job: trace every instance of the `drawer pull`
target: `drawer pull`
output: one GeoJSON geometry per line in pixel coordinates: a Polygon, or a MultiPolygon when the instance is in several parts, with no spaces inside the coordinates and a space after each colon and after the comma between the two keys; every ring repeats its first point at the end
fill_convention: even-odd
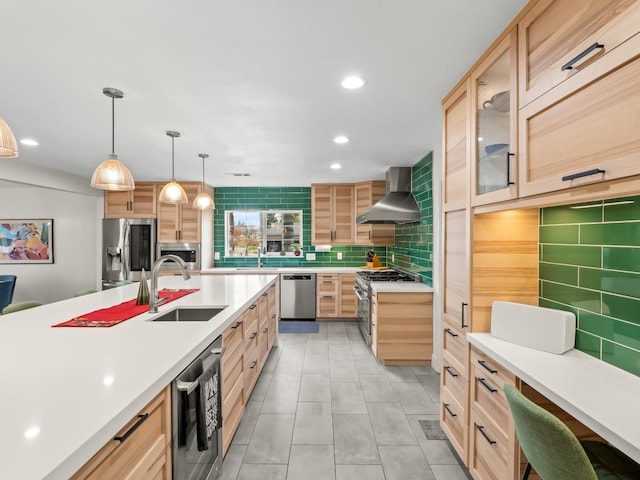
{"type": "Polygon", "coordinates": [[[484,427],[479,425],[476,426],[476,427],[489,444],[492,445],[496,444],[496,441],[491,439],[484,430],[484,427]]]}
{"type": "Polygon", "coordinates": [[[450,328],[446,328],[445,331],[448,334],[453,337],[458,337],[459,335],[455,333],[454,334],[450,328]]]}
{"type": "Polygon", "coordinates": [[[498,390],[494,388],[486,382],[487,381],[483,378],[476,377],[479,382],[488,390],[492,393],[496,393],[498,390]]]}
{"type": "Polygon", "coordinates": [[[243,324],[241,323],[243,322],[239,321],[237,323],[231,326],[231,328],[235,330],[237,328],[241,325],[243,324]]]}
{"type": "Polygon", "coordinates": [[[507,178],[506,186],[508,187],[515,184],[515,182],[511,181],[511,172],[510,163],[511,165],[510,158],[511,156],[515,156],[515,154],[507,151],[506,156],[506,180],[507,178]]]}
{"type": "Polygon", "coordinates": [[[255,304],[252,305],[248,308],[252,310],[255,309],[257,305],[255,304]]]}
{"type": "Polygon", "coordinates": [[[262,333],[267,333],[268,331],[268,327],[265,327],[262,333]]]}
{"type": "Polygon", "coordinates": [[[601,49],[605,47],[603,44],[596,42],[561,67],[561,71],[573,69],[573,64],[577,62],[586,56],[594,50],[601,49]]]}
{"type": "Polygon", "coordinates": [[[250,368],[253,369],[256,367],[257,363],[258,362],[254,360],[251,365],[250,368]]]}
{"type": "Polygon", "coordinates": [[[149,417],[149,413],[145,413],[145,414],[138,415],[138,419],[134,425],[121,436],[117,436],[113,439],[122,443],[132,434],[133,434],[136,429],[139,428],[142,423],[149,417]]]}
{"type": "Polygon", "coordinates": [[[457,415],[457,414],[453,412],[450,408],[448,403],[444,403],[443,405],[446,410],[450,415],[452,417],[456,417],[457,415]]]}
{"type": "Polygon", "coordinates": [[[469,325],[465,325],[465,313],[464,315],[465,309],[468,305],[468,303],[462,302],[461,307],[461,327],[463,328],[467,328],[468,326],[469,325]]]}
{"type": "Polygon", "coordinates": [[[603,175],[606,171],[601,169],[595,168],[597,169],[593,169],[568,175],[562,177],[562,181],[569,181],[580,178],[593,175],[602,173],[603,175]]]}
{"type": "Polygon", "coordinates": [[[262,295],[263,297],[267,296],[267,292],[264,292],[262,295]]]}
{"type": "Polygon", "coordinates": [[[498,372],[498,371],[492,368],[483,360],[478,360],[478,363],[485,369],[492,374],[494,374],[498,372]]]}
{"type": "Polygon", "coordinates": [[[250,337],[248,338],[253,339],[257,336],[257,331],[255,332],[253,332],[250,336],[250,337]]]}
{"type": "Polygon", "coordinates": [[[454,378],[458,376],[458,374],[449,366],[445,366],[444,368],[447,372],[448,373],[454,378]]]}

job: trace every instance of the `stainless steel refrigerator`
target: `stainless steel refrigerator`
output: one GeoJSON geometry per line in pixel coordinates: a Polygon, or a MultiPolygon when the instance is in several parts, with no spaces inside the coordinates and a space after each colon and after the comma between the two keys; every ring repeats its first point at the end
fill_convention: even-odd
{"type": "Polygon", "coordinates": [[[124,281],[139,281],[141,272],[143,268],[149,273],[155,260],[156,232],[156,219],[103,219],[102,266],[102,285],[103,289],[111,288],[118,285],[124,281]]]}

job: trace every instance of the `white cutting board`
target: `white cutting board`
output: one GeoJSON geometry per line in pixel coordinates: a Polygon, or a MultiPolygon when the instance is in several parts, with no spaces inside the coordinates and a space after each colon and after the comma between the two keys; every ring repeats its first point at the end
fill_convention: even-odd
{"type": "Polygon", "coordinates": [[[570,312],[510,302],[494,301],[492,306],[491,323],[491,335],[509,342],[536,349],[556,354],[561,354],[573,348],[575,343],[576,318],[574,314],[570,312]]]}

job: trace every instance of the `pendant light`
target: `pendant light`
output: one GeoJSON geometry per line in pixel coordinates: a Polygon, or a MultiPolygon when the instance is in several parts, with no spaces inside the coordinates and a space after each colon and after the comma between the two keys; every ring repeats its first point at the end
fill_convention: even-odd
{"type": "Polygon", "coordinates": [[[126,191],[135,189],[135,184],[132,176],[128,168],[116,158],[114,146],[115,142],[115,109],[114,104],[116,98],[123,98],[123,92],[114,88],[103,88],[103,94],[112,99],[112,152],[107,160],[103,161],[95,170],[91,179],[91,186],[98,189],[113,191],[126,191]]]}
{"type": "Polygon", "coordinates": [[[13,158],[18,156],[18,150],[16,141],[14,136],[11,130],[6,122],[0,117],[0,158],[13,158]]]}
{"type": "Polygon", "coordinates": [[[201,153],[197,155],[202,158],[202,191],[195,198],[193,203],[192,208],[202,210],[211,210],[215,207],[213,199],[205,190],[205,168],[204,170],[205,159],[210,156],[207,154],[201,153]]]}
{"type": "Polygon", "coordinates": [[[175,175],[174,142],[175,138],[179,137],[181,133],[174,131],[167,131],[166,133],[172,140],[172,174],[171,181],[163,187],[159,195],[159,202],[169,204],[188,204],[188,198],[186,193],[182,186],[175,181],[175,175]]]}

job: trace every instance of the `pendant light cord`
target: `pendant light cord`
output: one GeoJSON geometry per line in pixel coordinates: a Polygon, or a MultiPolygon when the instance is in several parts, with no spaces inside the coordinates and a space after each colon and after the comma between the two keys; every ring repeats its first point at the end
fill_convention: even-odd
{"type": "Polygon", "coordinates": [[[204,165],[205,159],[204,155],[202,158],[202,188],[203,192],[205,188],[205,167],[204,165]]]}
{"type": "Polygon", "coordinates": [[[174,151],[174,137],[170,137],[172,138],[172,180],[175,180],[175,171],[174,151]]]}
{"type": "Polygon", "coordinates": [[[112,155],[115,155],[115,146],[114,148],[115,142],[115,99],[116,98],[112,97],[112,155]]]}

